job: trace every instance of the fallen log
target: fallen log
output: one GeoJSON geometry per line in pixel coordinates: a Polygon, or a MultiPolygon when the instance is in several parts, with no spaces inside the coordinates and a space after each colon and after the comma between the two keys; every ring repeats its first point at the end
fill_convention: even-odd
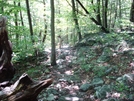
{"type": "Polygon", "coordinates": [[[0,95],[0,101],[2,100],[9,101],[38,101],[37,98],[38,94],[44,89],[48,87],[48,86],[52,84],[52,79],[49,79],[41,81],[36,81],[32,80],[29,76],[28,78],[28,75],[24,73],[14,84],[8,87],[1,88],[0,95]]]}

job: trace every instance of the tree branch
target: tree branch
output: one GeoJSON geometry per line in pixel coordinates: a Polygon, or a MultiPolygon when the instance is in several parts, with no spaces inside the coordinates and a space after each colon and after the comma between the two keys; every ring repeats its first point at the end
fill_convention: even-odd
{"type": "MultiPolygon", "coordinates": [[[[99,25],[104,32],[109,33],[109,31],[100,23],[92,17],[89,18],[97,25],[99,25]]],[[[87,10],[82,4],[79,0],[76,0],[86,13],[86,14],[90,15],[90,14],[87,10]]]]}

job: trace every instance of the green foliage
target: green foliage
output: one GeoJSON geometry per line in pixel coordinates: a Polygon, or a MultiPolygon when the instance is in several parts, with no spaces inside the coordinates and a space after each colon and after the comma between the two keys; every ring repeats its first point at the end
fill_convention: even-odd
{"type": "Polygon", "coordinates": [[[34,68],[30,68],[29,71],[28,69],[26,73],[32,77],[38,76],[37,77],[41,75],[41,71],[40,73],[39,69],[34,68]]]}
{"type": "Polygon", "coordinates": [[[116,82],[115,87],[114,89],[119,92],[123,92],[126,91],[124,92],[129,91],[129,87],[125,84],[122,82],[116,82]]]}
{"type": "Polygon", "coordinates": [[[96,92],[95,93],[96,97],[99,98],[105,98],[106,97],[106,93],[109,92],[111,92],[113,89],[113,85],[105,85],[101,86],[95,87],[96,92]]]}
{"type": "Polygon", "coordinates": [[[95,76],[100,77],[104,75],[106,70],[107,70],[107,67],[105,66],[96,66],[94,67],[93,67],[92,71],[93,71],[95,76]],[[99,71],[99,72],[98,73],[98,71],[99,71]]]}

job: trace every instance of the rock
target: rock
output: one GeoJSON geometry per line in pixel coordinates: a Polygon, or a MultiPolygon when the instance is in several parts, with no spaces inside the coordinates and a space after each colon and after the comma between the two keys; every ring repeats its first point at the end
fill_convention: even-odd
{"type": "Polygon", "coordinates": [[[63,54],[60,54],[58,58],[61,59],[65,59],[66,55],[67,54],[61,53],[63,54]]]}
{"type": "Polygon", "coordinates": [[[65,61],[66,60],[60,59],[59,59],[55,62],[59,65],[62,65],[65,61]]]}
{"type": "Polygon", "coordinates": [[[113,54],[112,50],[110,49],[112,48],[106,47],[103,49],[103,51],[102,55],[98,58],[97,62],[104,62],[105,61],[106,62],[110,60],[112,58],[110,58],[113,54]]]}
{"type": "Polygon", "coordinates": [[[55,98],[53,94],[51,94],[47,97],[47,101],[54,101],[55,98]]]}
{"type": "Polygon", "coordinates": [[[90,84],[88,83],[84,83],[86,84],[81,85],[79,90],[82,92],[85,92],[90,89],[94,87],[90,84]]]}
{"type": "Polygon", "coordinates": [[[130,73],[123,75],[123,80],[125,80],[126,84],[129,86],[134,88],[134,74],[130,73]]]}
{"type": "Polygon", "coordinates": [[[58,101],[66,101],[64,96],[60,96],[62,97],[59,97],[58,101]]]}
{"type": "Polygon", "coordinates": [[[104,82],[102,78],[94,78],[91,83],[93,86],[98,86],[103,84],[104,82]]]}

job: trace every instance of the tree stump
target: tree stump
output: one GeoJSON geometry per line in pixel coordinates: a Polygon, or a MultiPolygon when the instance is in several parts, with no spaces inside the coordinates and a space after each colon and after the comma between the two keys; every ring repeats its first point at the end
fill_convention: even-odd
{"type": "Polygon", "coordinates": [[[13,77],[15,73],[15,69],[13,67],[12,62],[11,64],[12,52],[12,47],[11,43],[8,38],[8,33],[6,29],[6,17],[1,17],[0,20],[0,83],[4,81],[10,81],[13,77]]]}
{"type": "Polygon", "coordinates": [[[45,88],[52,84],[52,79],[45,80],[41,81],[33,81],[28,75],[24,73],[14,84],[11,84],[10,82],[13,77],[15,73],[15,70],[12,63],[11,64],[12,54],[12,46],[10,41],[8,37],[8,33],[6,29],[6,21],[7,21],[6,17],[1,16],[0,19],[0,101],[37,101],[37,97],[40,92],[45,88]]]}

